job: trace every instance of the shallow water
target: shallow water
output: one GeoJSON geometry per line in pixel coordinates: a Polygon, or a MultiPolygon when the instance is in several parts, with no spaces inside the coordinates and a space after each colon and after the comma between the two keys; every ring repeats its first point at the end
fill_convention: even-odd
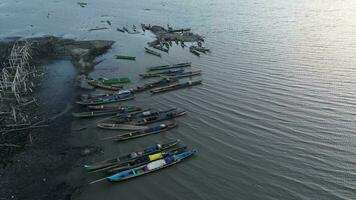
{"type": "MultiPolygon", "coordinates": [[[[203,70],[203,76],[193,79],[203,79],[203,85],[192,88],[158,95],[140,94],[131,104],[163,109],[173,106],[188,111],[188,115],[179,119],[179,128],[166,133],[117,144],[97,140],[111,134],[93,128],[80,135],[83,139],[92,139],[104,147],[104,154],[94,159],[100,159],[142,148],[172,138],[179,138],[186,144],[198,150],[197,155],[183,163],[150,175],[117,184],[103,183],[84,187],[81,199],[271,199],[353,199],[356,195],[355,159],[356,143],[354,122],[356,118],[354,103],[356,69],[354,65],[356,44],[353,38],[356,31],[356,2],[336,0],[314,1],[293,0],[253,1],[212,0],[206,1],[166,1],[152,0],[141,2],[104,0],[100,1],[89,1],[86,7],[82,8],[72,1],[21,1],[3,0],[0,4],[0,37],[52,34],[82,39],[109,39],[117,41],[111,51],[100,59],[106,59],[97,66],[94,75],[129,76],[134,80],[133,85],[142,85],[137,74],[144,72],[146,66],[189,61],[197,68],[203,70]],[[141,23],[165,25],[169,24],[176,27],[192,27],[193,31],[204,35],[207,47],[211,48],[212,54],[195,57],[186,50],[176,47],[160,59],[144,53],[143,46],[154,37],[149,33],[134,35],[125,34],[115,31],[117,27],[141,23]],[[112,59],[115,53],[133,55],[138,57],[136,62],[112,59]],[[101,21],[111,20],[112,26],[108,30],[88,32],[89,28],[109,26],[101,21]]],[[[87,120],[77,120],[78,126],[89,124],[87,120]]],[[[88,182],[96,176],[88,176],[88,182]]]]}

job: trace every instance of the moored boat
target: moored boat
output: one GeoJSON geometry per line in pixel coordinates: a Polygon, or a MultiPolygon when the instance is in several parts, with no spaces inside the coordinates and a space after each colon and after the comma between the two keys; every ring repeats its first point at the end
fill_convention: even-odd
{"type": "Polygon", "coordinates": [[[116,55],[115,58],[118,59],[134,60],[137,58],[133,56],[116,55]]]}
{"type": "Polygon", "coordinates": [[[137,151],[124,155],[119,156],[115,158],[109,159],[91,164],[85,165],[84,166],[85,169],[89,171],[96,170],[107,167],[113,165],[129,161],[134,160],[143,156],[160,152],[166,149],[168,149],[176,145],[180,142],[179,140],[175,140],[162,144],[157,144],[154,146],[149,147],[144,149],[144,150],[137,151]]]}
{"type": "Polygon", "coordinates": [[[195,85],[202,84],[202,81],[200,80],[198,81],[190,81],[183,83],[178,83],[174,84],[164,87],[157,88],[150,91],[153,94],[164,92],[166,92],[179,89],[190,87],[195,85]]]}
{"type": "Polygon", "coordinates": [[[186,151],[187,147],[188,146],[182,146],[184,147],[179,147],[172,149],[165,150],[161,152],[145,156],[141,157],[136,160],[124,163],[110,167],[110,169],[105,169],[107,174],[114,174],[122,171],[127,170],[138,167],[153,161],[178,154],[182,153],[182,152],[186,151]]]}
{"type": "Polygon", "coordinates": [[[161,54],[146,47],[143,49],[145,49],[145,53],[146,52],[153,55],[160,57],[161,57],[161,54]]]}
{"type": "Polygon", "coordinates": [[[124,101],[131,100],[135,97],[134,96],[130,91],[120,91],[119,93],[110,95],[110,96],[101,97],[97,98],[83,99],[81,101],[77,101],[76,103],[82,105],[95,105],[111,103],[119,102],[124,101]]]}
{"type": "Polygon", "coordinates": [[[173,74],[161,75],[161,77],[166,78],[172,78],[177,79],[189,77],[200,75],[201,75],[202,70],[201,72],[201,70],[197,70],[193,71],[181,72],[173,74]]]}
{"type": "Polygon", "coordinates": [[[186,114],[186,112],[184,111],[175,111],[178,109],[174,108],[165,111],[153,112],[147,111],[139,113],[135,115],[128,115],[120,117],[116,119],[109,119],[104,121],[98,122],[97,126],[100,128],[107,129],[121,129],[127,127],[125,126],[126,124],[129,128],[133,125],[134,128],[138,127],[137,128],[136,130],[141,130],[149,128],[142,125],[144,125],[151,124],[157,122],[173,119],[177,117],[179,117],[186,114]],[[145,127],[141,129],[140,128],[140,127],[145,127]]]}
{"type": "Polygon", "coordinates": [[[158,46],[153,46],[153,48],[154,48],[161,51],[168,53],[169,51],[169,50],[163,47],[156,45],[158,46]]]}
{"type": "Polygon", "coordinates": [[[89,84],[95,87],[103,89],[117,91],[123,88],[123,86],[121,85],[107,85],[97,81],[89,80],[88,79],[88,84],[89,84]]]}
{"type": "Polygon", "coordinates": [[[185,151],[175,155],[169,156],[168,156],[163,159],[156,160],[138,167],[120,172],[113,175],[109,177],[106,179],[112,182],[117,182],[122,181],[140,176],[168,167],[173,165],[179,163],[185,159],[191,157],[197,151],[193,150],[185,150],[185,151]]]}
{"type": "Polygon", "coordinates": [[[166,70],[161,72],[151,73],[141,74],[139,75],[143,78],[160,77],[162,75],[174,75],[178,73],[184,72],[184,69],[179,69],[177,70],[166,70]]]}
{"type": "Polygon", "coordinates": [[[165,65],[152,67],[147,68],[148,71],[156,71],[161,70],[172,69],[179,68],[190,67],[191,65],[191,63],[189,62],[185,63],[181,63],[169,65],[165,65]]]}
{"type": "Polygon", "coordinates": [[[131,81],[130,78],[126,77],[118,78],[96,78],[92,77],[91,76],[90,81],[95,81],[106,85],[117,84],[122,84],[129,83],[131,81]]]}
{"type": "Polygon", "coordinates": [[[163,123],[158,125],[150,127],[149,127],[143,130],[127,133],[115,136],[109,138],[107,139],[112,139],[116,141],[123,141],[138,138],[142,137],[159,133],[166,131],[167,131],[176,127],[177,127],[177,124],[175,123],[166,124],[168,123],[163,123]]]}
{"type": "Polygon", "coordinates": [[[117,107],[116,109],[108,110],[101,110],[85,112],[74,113],[72,114],[74,117],[81,118],[97,117],[102,116],[107,116],[121,114],[133,114],[133,113],[142,111],[142,109],[138,107],[117,107]]]}
{"type": "Polygon", "coordinates": [[[174,79],[164,78],[160,80],[155,82],[145,84],[144,86],[138,86],[135,88],[130,90],[134,93],[141,92],[157,87],[165,86],[176,82],[178,81],[178,79],[174,79]]]}

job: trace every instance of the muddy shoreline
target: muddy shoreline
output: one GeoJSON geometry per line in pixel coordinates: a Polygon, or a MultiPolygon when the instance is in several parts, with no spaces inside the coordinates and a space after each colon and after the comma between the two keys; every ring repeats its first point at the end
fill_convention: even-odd
{"type": "MultiPolygon", "coordinates": [[[[113,42],[100,40],[90,41],[77,41],[54,37],[44,37],[42,38],[29,39],[38,42],[33,45],[37,52],[34,58],[37,64],[52,65],[44,70],[45,76],[40,89],[34,94],[38,101],[39,106],[37,112],[42,113],[45,118],[49,119],[48,127],[31,131],[31,137],[32,145],[28,142],[21,147],[17,149],[8,157],[3,157],[2,160],[7,160],[6,165],[0,168],[0,199],[34,199],[38,200],[45,199],[72,199],[72,196],[80,192],[80,187],[84,184],[81,167],[90,156],[100,151],[99,147],[88,145],[88,141],[78,141],[77,136],[82,133],[72,130],[72,121],[71,110],[76,94],[82,92],[75,88],[75,80],[77,75],[86,73],[92,69],[97,62],[96,57],[103,54],[110,48],[113,42]],[[71,74],[61,74],[60,65],[64,65],[71,74]],[[63,77],[59,82],[55,82],[56,76],[63,77]],[[71,60],[64,63],[60,62],[62,60],[71,60]],[[57,61],[61,63],[56,67],[57,61]]],[[[11,46],[11,43],[5,41],[0,44],[11,46]]],[[[3,61],[5,56],[1,56],[3,61]]]]}

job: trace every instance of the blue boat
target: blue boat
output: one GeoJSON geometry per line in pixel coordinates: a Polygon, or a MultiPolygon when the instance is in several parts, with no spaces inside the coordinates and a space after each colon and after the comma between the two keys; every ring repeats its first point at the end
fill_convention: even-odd
{"type": "Polygon", "coordinates": [[[156,160],[147,164],[131,169],[120,172],[109,177],[106,179],[112,182],[118,182],[133,178],[147,174],[176,164],[187,158],[192,156],[197,151],[193,150],[187,150],[183,152],[178,154],[166,157],[164,159],[156,160]]]}

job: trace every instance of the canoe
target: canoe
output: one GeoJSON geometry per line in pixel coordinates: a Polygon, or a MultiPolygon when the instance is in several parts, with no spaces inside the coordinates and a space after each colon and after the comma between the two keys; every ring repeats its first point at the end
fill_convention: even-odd
{"type": "Polygon", "coordinates": [[[161,57],[161,54],[157,52],[145,47],[144,50],[145,48],[145,52],[156,56],[161,57]]]}
{"type": "Polygon", "coordinates": [[[139,75],[143,78],[160,77],[162,75],[173,75],[179,73],[184,72],[184,69],[179,69],[177,70],[166,70],[161,72],[151,73],[141,74],[139,75]]]}
{"type": "Polygon", "coordinates": [[[102,123],[98,123],[97,126],[99,128],[105,129],[118,130],[135,131],[137,131],[144,130],[148,128],[147,126],[139,126],[127,124],[118,124],[102,123]]]}
{"type": "Polygon", "coordinates": [[[81,118],[85,118],[103,116],[107,116],[121,114],[130,114],[134,113],[138,111],[142,111],[142,109],[138,107],[117,107],[117,108],[110,110],[101,110],[86,112],[72,113],[73,117],[81,118]]]}
{"type": "Polygon", "coordinates": [[[161,51],[168,53],[169,50],[163,47],[159,46],[153,46],[153,48],[154,48],[161,51]]]}
{"type": "Polygon", "coordinates": [[[111,103],[119,102],[124,101],[130,100],[134,99],[134,95],[129,91],[120,91],[119,93],[108,96],[97,98],[81,100],[82,101],[78,101],[75,103],[82,105],[95,105],[111,103]]]}
{"type": "MultiPolygon", "coordinates": [[[[149,128],[142,125],[144,125],[171,119],[182,116],[183,115],[187,113],[184,111],[175,111],[178,109],[174,108],[165,111],[153,112],[142,112],[138,114],[134,115],[127,115],[123,117],[119,117],[116,119],[111,119],[104,121],[99,122],[97,125],[99,128],[108,129],[121,129],[127,127],[123,125],[133,125],[134,129],[136,126],[138,130],[141,130],[149,128]],[[144,127],[143,129],[139,129],[140,127],[144,127]]],[[[129,127],[131,126],[126,126],[129,127]]]]}
{"type": "Polygon", "coordinates": [[[176,145],[181,141],[179,140],[175,140],[162,144],[157,144],[154,146],[149,147],[144,149],[144,150],[137,151],[124,155],[119,156],[115,158],[109,159],[91,164],[85,165],[84,166],[85,169],[89,171],[96,170],[107,167],[113,165],[125,162],[134,160],[141,157],[163,151],[163,150],[168,149],[176,145]]]}
{"type": "Polygon", "coordinates": [[[116,55],[115,58],[118,59],[134,60],[137,59],[135,57],[131,56],[130,56],[116,55]]]}
{"type": "Polygon", "coordinates": [[[170,149],[162,151],[162,152],[144,156],[138,159],[133,161],[120,164],[119,165],[111,166],[110,169],[105,169],[107,174],[114,174],[122,171],[127,170],[138,167],[142,165],[147,164],[150,162],[167,157],[167,156],[171,156],[182,153],[183,152],[187,149],[187,146],[182,146],[184,147],[173,148],[175,149],[170,149]]]}
{"type": "Polygon", "coordinates": [[[187,63],[181,63],[169,65],[165,65],[152,67],[147,68],[148,71],[155,71],[162,70],[173,69],[186,67],[190,67],[191,65],[191,63],[189,62],[187,63]]]}
{"type": "Polygon", "coordinates": [[[156,125],[158,126],[149,127],[146,129],[139,131],[138,131],[127,133],[112,137],[110,138],[116,141],[123,141],[137,138],[155,134],[167,131],[176,127],[177,127],[177,125],[176,123],[166,124],[162,123],[164,124],[156,125]]]}
{"type": "Polygon", "coordinates": [[[113,182],[117,182],[122,181],[140,176],[168,167],[173,165],[179,163],[187,158],[191,157],[197,151],[193,150],[186,150],[178,154],[170,156],[168,156],[163,159],[156,160],[144,165],[131,169],[120,172],[106,178],[110,181],[113,182]]]}
{"type": "Polygon", "coordinates": [[[191,48],[190,52],[199,57],[200,56],[200,52],[199,54],[196,50],[192,50],[191,48]]]}
{"type": "Polygon", "coordinates": [[[150,124],[162,121],[169,120],[185,115],[187,113],[184,111],[171,111],[171,112],[156,114],[158,115],[153,115],[148,117],[142,118],[144,119],[135,120],[128,122],[130,124],[139,126],[144,125],[150,124]]]}
{"type": "Polygon", "coordinates": [[[180,89],[193,86],[195,85],[202,84],[202,81],[200,80],[198,81],[190,81],[183,83],[178,83],[174,84],[164,87],[157,88],[150,91],[153,94],[164,92],[180,89]]]}
{"type": "Polygon", "coordinates": [[[90,78],[90,81],[94,81],[107,85],[116,84],[120,84],[129,83],[131,81],[130,78],[126,77],[120,78],[92,78],[94,77],[90,78]]]}
{"type": "Polygon", "coordinates": [[[132,89],[131,90],[132,93],[136,93],[145,91],[153,88],[165,86],[176,82],[179,80],[177,79],[168,79],[164,78],[160,80],[155,82],[145,84],[144,86],[137,86],[136,88],[132,89]]]}
{"type": "Polygon", "coordinates": [[[107,85],[97,81],[89,80],[88,79],[88,84],[89,84],[95,87],[103,89],[117,91],[123,88],[123,86],[119,85],[107,85]]]}
{"type": "Polygon", "coordinates": [[[201,72],[201,70],[198,70],[194,71],[190,71],[177,73],[173,74],[161,75],[162,78],[170,78],[177,79],[189,77],[200,75],[201,75],[202,70],[201,72]]]}
{"type": "Polygon", "coordinates": [[[112,105],[95,105],[91,106],[88,106],[88,109],[93,110],[104,110],[102,111],[108,110],[112,110],[119,109],[123,107],[134,107],[132,106],[128,106],[112,105]]]}

